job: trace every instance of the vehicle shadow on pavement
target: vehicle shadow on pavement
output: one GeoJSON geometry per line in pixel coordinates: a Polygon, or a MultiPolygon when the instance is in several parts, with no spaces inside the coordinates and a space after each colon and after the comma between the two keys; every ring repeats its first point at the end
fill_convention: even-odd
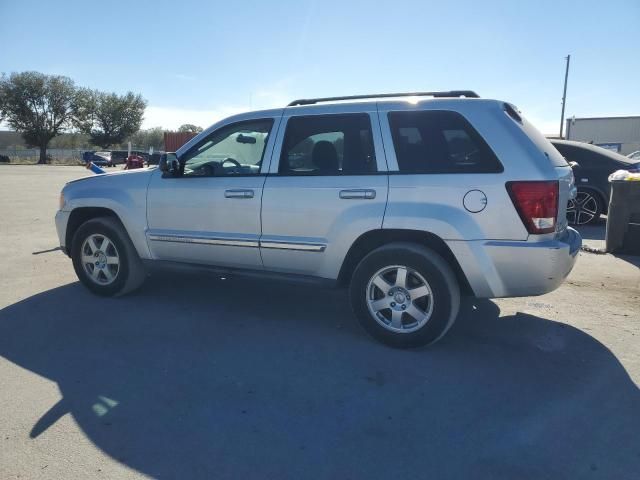
{"type": "Polygon", "coordinates": [[[521,313],[502,317],[495,302],[475,300],[465,303],[460,321],[442,342],[429,349],[406,351],[390,349],[369,339],[351,316],[345,292],[254,280],[164,276],[152,279],[139,293],[116,299],[95,298],[76,282],[37,295],[0,310],[0,356],[58,383],[63,398],[41,417],[25,437],[51,434],[57,420],[69,411],[91,441],[115,460],[155,478],[574,478],[578,477],[629,478],[640,470],[640,391],[609,349],[587,334],[568,325],[521,313]]]}

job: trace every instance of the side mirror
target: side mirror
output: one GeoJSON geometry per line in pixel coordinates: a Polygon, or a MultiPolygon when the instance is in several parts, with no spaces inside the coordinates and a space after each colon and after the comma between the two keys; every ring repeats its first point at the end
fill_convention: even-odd
{"type": "Polygon", "coordinates": [[[179,161],[175,153],[166,153],[161,156],[159,163],[159,168],[163,173],[163,177],[175,177],[179,176],[180,172],[180,166],[179,161]]]}

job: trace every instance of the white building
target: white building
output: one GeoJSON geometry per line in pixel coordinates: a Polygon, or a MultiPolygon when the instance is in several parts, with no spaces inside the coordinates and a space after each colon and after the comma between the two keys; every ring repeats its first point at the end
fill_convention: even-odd
{"type": "Polygon", "coordinates": [[[567,119],[565,134],[567,139],[591,143],[604,147],[625,155],[640,149],[640,116],[627,116],[625,117],[611,117],[573,118],[567,119]]]}

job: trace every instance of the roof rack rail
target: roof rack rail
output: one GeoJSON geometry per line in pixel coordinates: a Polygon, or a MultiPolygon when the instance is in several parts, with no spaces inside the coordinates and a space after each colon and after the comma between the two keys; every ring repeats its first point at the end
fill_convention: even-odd
{"type": "Polygon", "coordinates": [[[452,91],[416,92],[404,93],[388,93],[382,94],[360,95],[342,96],[318,98],[302,99],[294,100],[286,106],[290,107],[293,106],[310,105],[322,102],[328,102],[346,100],[351,100],[375,98],[403,97],[426,96],[431,96],[435,98],[447,98],[456,97],[479,98],[479,96],[476,92],[469,90],[454,90],[452,91]]]}

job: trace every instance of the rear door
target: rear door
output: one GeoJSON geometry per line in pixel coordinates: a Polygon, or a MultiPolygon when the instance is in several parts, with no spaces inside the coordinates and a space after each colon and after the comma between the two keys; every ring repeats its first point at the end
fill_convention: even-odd
{"type": "Polygon", "coordinates": [[[350,246],[363,232],[381,228],[387,199],[388,181],[375,105],[369,111],[358,105],[348,105],[289,109],[285,112],[279,132],[270,173],[266,181],[263,193],[261,251],[264,267],[269,270],[335,278],[350,246]]]}

